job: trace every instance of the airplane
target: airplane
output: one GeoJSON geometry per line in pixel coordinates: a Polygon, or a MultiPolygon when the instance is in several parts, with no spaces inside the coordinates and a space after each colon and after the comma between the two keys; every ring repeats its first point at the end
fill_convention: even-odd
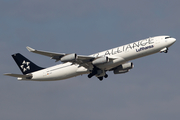
{"type": "Polygon", "coordinates": [[[108,76],[106,72],[109,71],[113,71],[115,75],[116,74],[120,74],[129,72],[134,66],[132,62],[129,62],[129,61],[149,55],[154,54],[159,52],[162,53],[166,53],[168,52],[168,48],[175,43],[176,39],[169,36],[154,36],[156,37],[152,37],[135,42],[118,47],[107,50],[87,56],[85,55],[78,55],[75,53],[68,54],[44,51],[34,49],[30,47],[26,47],[28,51],[38,54],[47,56],[56,61],[60,61],[63,63],[51,67],[45,68],[40,67],[35,64],[25,57],[19,53],[13,54],[12,56],[15,61],[23,74],[17,74],[7,73],[3,75],[5,75],[13,77],[17,77],[18,80],[41,81],[49,81],[62,80],[66,79],[85,74],[88,74],[88,78],[95,76],[102,82],[103,78],[107,78],[108,76]]]}

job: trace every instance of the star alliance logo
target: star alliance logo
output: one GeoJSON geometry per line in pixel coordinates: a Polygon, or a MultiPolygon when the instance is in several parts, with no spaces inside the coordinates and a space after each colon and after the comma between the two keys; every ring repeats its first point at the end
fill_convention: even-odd
{"type": "Polygon", "coordinates": [[[30,65],[29,67],[30,62],[27,62],[24,60],[21,66],[21,67],[24,73],[25,72],[28,70],[30,70],[30,65]]]}

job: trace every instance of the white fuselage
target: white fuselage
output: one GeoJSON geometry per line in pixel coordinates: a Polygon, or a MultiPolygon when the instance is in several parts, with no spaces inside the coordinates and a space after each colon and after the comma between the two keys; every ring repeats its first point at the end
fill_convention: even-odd
{"type": "MultiPolygon", "coordinates": [[[[171,46],[176,40],[175,38],[171,38],[168,36],[156,36],[158,37],[153,37],[142,40],[132,43],[122,46],[111,49],[101,52],[91,55],[89,56],[99,57],[106,56],[110,58],[112,58],[114,59],[104,64],[101,64],[97,66],[99,68],[107,71],[111,69],[129,61],[135,59],[142,57],[159,52],[164,48],[167,48],[171,46]]],[[[69,62],[63,64],[61,64],[51,67],[35,72],[31,73],[33,76],[31,80],[40,81],[44,81],[61,80],[73,77],[80,75],[89,73],[89,70],[86,68],[77,64],[73,64],[69,62]]]]}

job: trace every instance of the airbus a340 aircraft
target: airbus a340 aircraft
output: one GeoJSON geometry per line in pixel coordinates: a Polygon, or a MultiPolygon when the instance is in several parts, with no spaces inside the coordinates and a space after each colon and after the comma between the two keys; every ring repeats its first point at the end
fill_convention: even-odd
{"type": "Polygon", "coordinates": [[[176,39],[169,36],[156,36],[125,45],[94,54],[88,56],[82,55],[77,55],[76,53],[68,54],[62,53],[58,53],[43,51],[32,49],[34,48],[27,47],[27,49],[31,52],[47,56],[57,61],[61,60],[60,61],[64,63],[47,68],[43,68],[38,66],[29,60],[19,53],[13,54],[12,56],[19,67],[23,74],[24,75],[18,74],[14,74],[10,73],[4,75],[6,75],[19,78],[17,79],[20,80],[42,81],[46,81],[61,80],[84,74],[88,74],[88,78],[95,76],[100,80],[103,80],[103,78],[107,78],[109,76],[105,73],[108,71],[113,71],[115,75],[116,74],[120,74],[125,73],[127,72],[134,67],[133,63],[128,61],[156,53],[161,52],[167,53],[168,52],[168,48],[174,43],[175,43],[176,39]]]}

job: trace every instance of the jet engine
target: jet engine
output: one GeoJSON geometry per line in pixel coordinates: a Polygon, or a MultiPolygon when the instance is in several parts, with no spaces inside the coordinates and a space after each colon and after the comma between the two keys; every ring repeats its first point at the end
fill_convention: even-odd
{"type": "Polygon", "coordinates": [[[109,62],[109,58],[107,57],[100,57],[102,58],[98,58],[93,61],[92,62],[93,65],[97,65],[109,62]]]}
{"type": "Polygon", "coordinates": [[[76,60],[77,56],[77,54],[73,53],[74,54],[69,54],[64,56],[60,59],[62,63],[63,62],[71,62],[75,60],[76,60]]]}
{"type": "Polygon", "coordinates": [[[120,74],[124,73],[129,72],[129,70],[133,68],[134,66],[132,62],[128,62],[130,63],[126,63],[119,66],[114,69],[114,74],[120,74]]]}

